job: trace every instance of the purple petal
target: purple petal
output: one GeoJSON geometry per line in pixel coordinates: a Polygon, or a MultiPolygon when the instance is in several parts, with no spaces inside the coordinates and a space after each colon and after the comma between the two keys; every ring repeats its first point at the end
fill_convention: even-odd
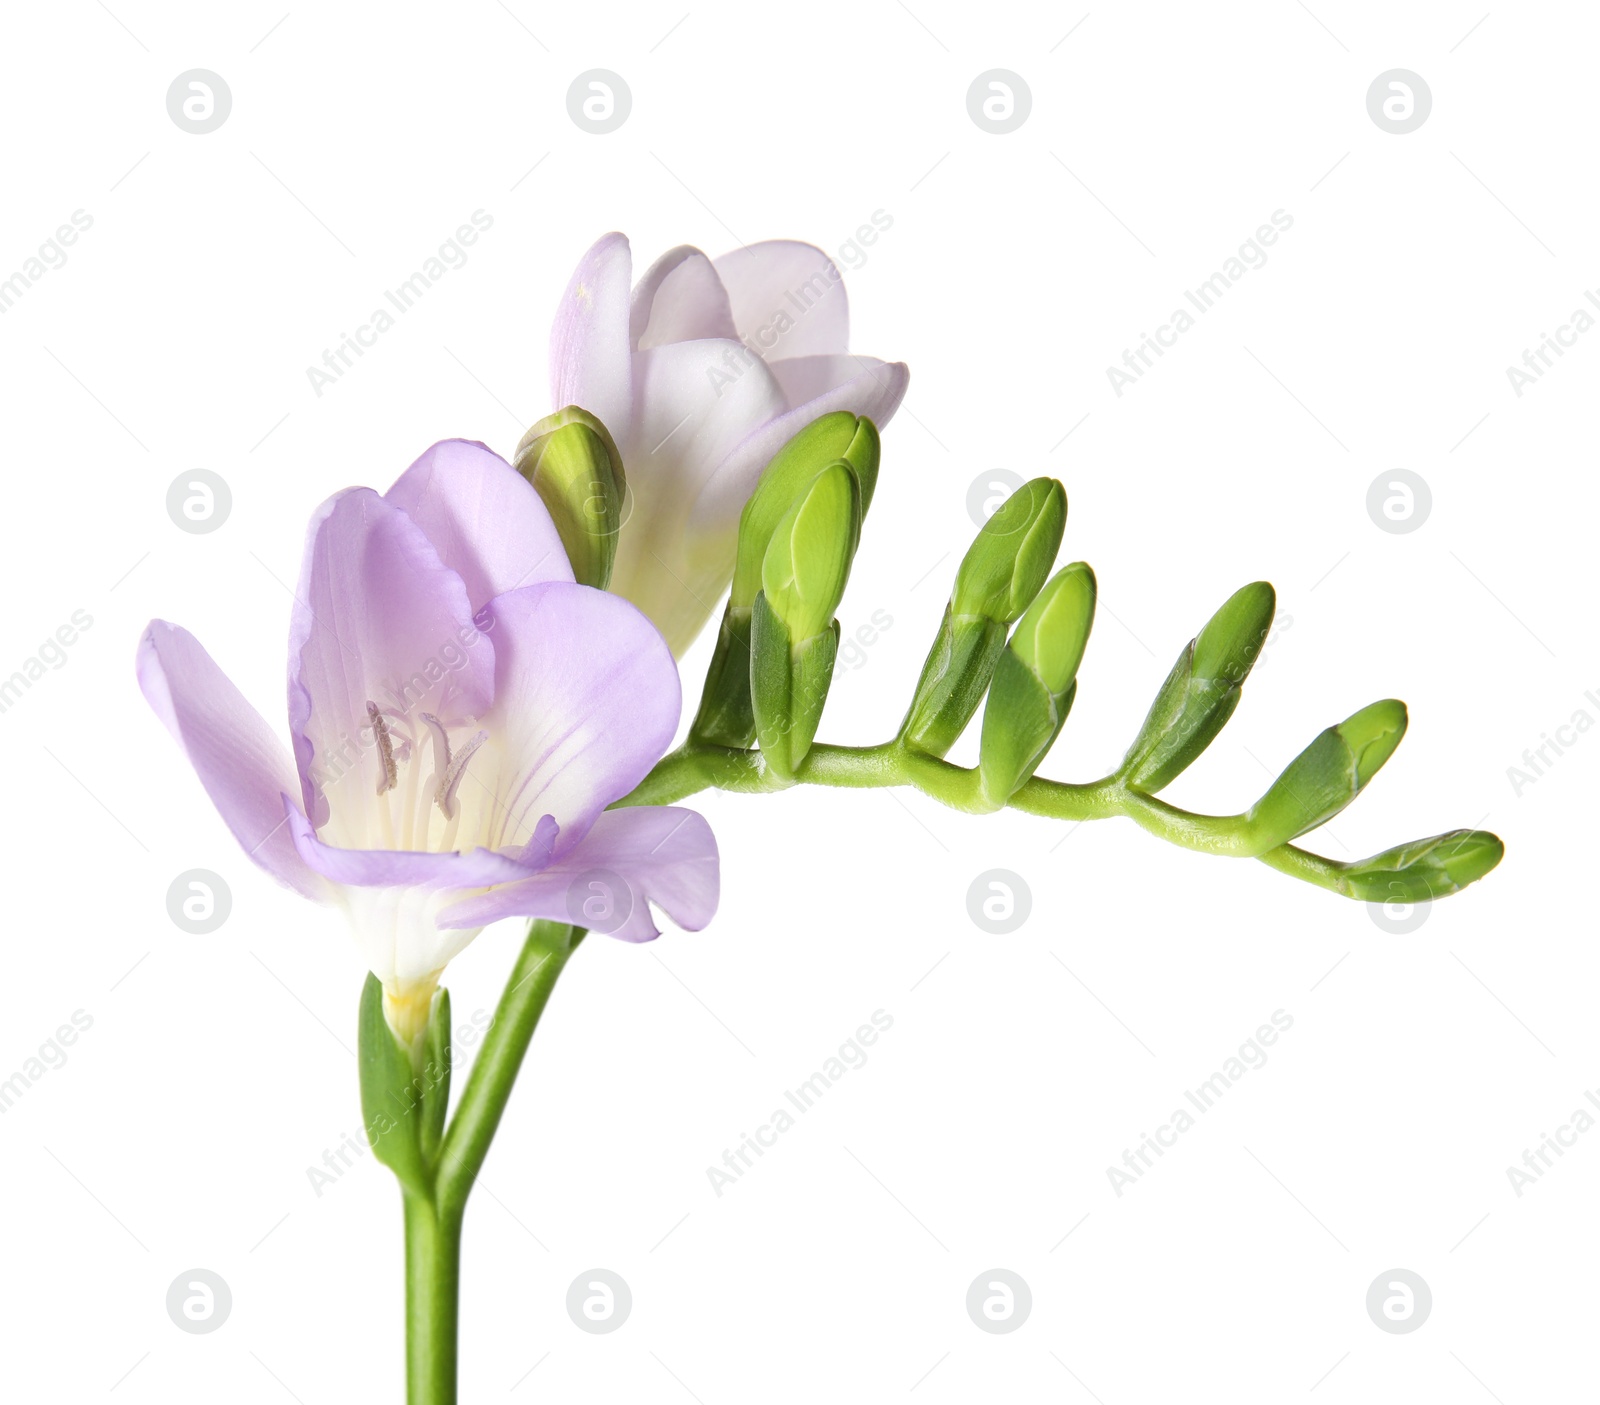
{"type": "Polygon", "coordinates": [[[315,871],[338,884],[362,887],[418,887],[434,889],[470,889],[522,880],[548,865],[558,834],[555,821],[546,815],[539,820],[533,837],[514,855],[478,847],[466,853],[341,848],[324,843],[287,795],[280,800],[299,856],[315,871]]]}
{"type": "Polygon", "coordinates": [[[620,597],[579,585],[550,583],[507,593],[493,602],[496,671],[494,714],[486,723],[507,772],[495,778],[502,814],[499,845],[519,844],[539,816],[552,815],[561,828],[554,856],[558,860],[584,836],[604,808],[636,786],[669,746],[680,714],[680,686],[675,666],[664,641],[645,617],[620,597]]]}
{"type": "Polygon", "coordinates": [[[629,330],[631,269],[631,252],[625,235],[610,232],[594,244],[580,262],[567,286],[552,326],[550,356],[552,406],[559,408],[574,404],[599,417],[619,444],[628,434],[632,402],[629,330]]]}
{"type": "Polygon", "coordinates": [[[794,241],[768,241],[751,245],[717,258],[714,267],[727,291],[739,335],[755,344],[766,357],[790,357],[846,353],[848,346],[849,316],[847,296],[839,269],[827,254],[811,245],[794,241]]]}
{"type": "Polygon", "coordinates": [[[699,931],[715,913],[719,892],[719,865],[716,841],[706,820],[693,810],[665,807],[630,807],[603,813],[582,843],[563,859],[534,878],[492,890],[448,907],[439,916],[440,927],[479,927],[507,916],[528,916],[575,923],[631,941],[648,941],[660,935],[649,906],[654,902],[682,928],[699,931]]]}
{"type": "MultiPolygon", "coordinates": [[[[307,813],[318,829],[328,820],[330,788],[337,782],[357,828],[350,832],[361,844],[363,823],[377,808],[363,803],[377,791],[383,760],[369,717],[369,702],[401,726],[413,727],[416,712],[427,710],[447,725],[462,725],[486,712],[493,696],[494,646],[482,626],[475,624],[466,588],[411,518],[369,489],[357,488],[335,495],[314,516],[291,625],[289,719],[307,813]]],[[[369,834],[364,844],[377,848],[377,834],[369,834]]]]}
{"type": "Polygon", "coordinates": [[[552,519],[536,491],[511,465],[480,443],[456,439],[435,444],[416,460],[383,497],[411,518],[433,545],[443,564],[461,576],[474,611],[508,590],[549,580],[574,579],[552,519]]]}
{"type": "Polygon", "coordinates": [[[295,787],[294,770],[286,747],[189,632],[160,620],[152,621],[140,642],[136,666],[139,685],[154,711],[186,752],[201,781],[228,826],[251,859],[282,882],[306,896],[326,900],[326,885],[297,855],[280,796],[295,787]]]}
{"type": "Polygon", "coordinates": [[[630,320],[630,342],[635,351],[675,342],[715,338],[736,340],[738,336],[727,294],[710,260],[699,250],[685,244],[667,252],[650,267],[633,290],[630,320]]]}

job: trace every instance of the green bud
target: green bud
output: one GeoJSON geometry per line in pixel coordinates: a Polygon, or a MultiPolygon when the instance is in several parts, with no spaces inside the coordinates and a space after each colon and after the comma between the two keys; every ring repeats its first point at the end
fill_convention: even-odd
{"type": "Polygon", "coordinates": [[[1091,631],[1097,595],[1096,581],[1091,568],[1085,562],[1073,562],[1053,577],[1030,605],[1013,632],[1008,648],[1034,673],[1052,694],[1060,695],[1069,688],[1078,671],[1091,631]]]}
{"type": "Polygon", "coordinates": [[[763,565],[763,588],[752,609],[749,686],[756,734],[768,762],[780,776],[791,779],[812,745],[829,689],[840,631],[834,616],[844,592],[860,531],[860,487],[854,470],[842,460],[822,470],[800,501],[795,502],[773,532],[763,565]]]}
{"type": "Polygon", "coordinates": [[[850,465],[859,480],[862,516],[870,502],[878,475],[880,445],[877,430],[870,420],[860,419],[845,411],[821,415],[789,440],[771,460],[741,514],[737,561],[729,600],[735,608],[749,609],[762,586],[763,565],[769,544],[783,518],[827,467],[841,460],[850,465]]]}
{"type": "Polygon", "coordinates": [[[1096,598],[1095,576],[1085,563],[1076,562],[1063,569],[1043,589],[1021,618],[994,672],[983,721],[979,768],[981,793],[988,808],[1000,808],[1033,775],[1058,736],[1075,697],[1077,673],[1091,630],[1096,598]]]}
{"type": "Polygon", "coordinates": [[[740,749],[749,748],[756,735],[750,684],[751,636],[753,610],[749,607],[737,607],[730,601],[725,608],[712,660],[707,673],[698,710],[690,730],[690,741],[740,749]]]}
{"type": "Polygon", "coordinates": [[[1180,655],[1157,696],[1136,739],[1125,756],[1120,774],[1127,785],[1150,795],[1159,792],[1192,763],[1215,738],[1237,707],[1244,683],[1267,637],[1275,610],[1275,592],[1268,582],[1255,582],[1235,592],[1180,655]]]}
{"type": "Polygon", "coordinates": [[[840,631],[837,623],[805,640],[794,641],[784,620],[772,609],[764,592],[757,596],[752,612],[750,692],[755,732],[764,758],[777,776],[792,780],[814,739],[831,681],[840,631]]]}
{"type": "Polygon", "coordinates": [[[1065,527],[1067,504],[1064,489],[1058,481],[1041,477],[1024,484],[988,519],[960,565],[950,600],[954,615],[981,615],[1007,625],[1017,620],[1045,582],[1054,563],[1065,527]]]}
{"type": "Polygon", "coordinates": [[[1057,481],[1043,477],[1026,483],[996,511],[980,531],[958,569],[952,595],[925,663],[900,733],[902,742],[930,755],[943,756],[960,736],[984,697],[1006,642],[1007,627],[1022,615],[1047,579],[1063,534],[1067,509],[1064,489],[1057,481]]]}
{"type": "Polygon", "coordinates": [[[537,422],[523,437],[516,450],[514,466],[536,489],[552,517],[578,583],[603,589],[608,585],[614,564],[627,485],[621,455],[605,426],[596,417],[575,406],[569,406],[537,422]]]}
{"type": "Polygon", "coordinates": [[[1326,822],[1349,805],[1388,759],[1406,732],[1407,715],[1404,703],[1390,699],[1371,704],[1343,722],[1322,732],[1286,769],[1247,814],[1248,823],[1271,837],[1273,845],[1284,843],[1326,822]]]}
{"type": "Polygon", "coordinates": [[[697,713],[689,735],[692,741],[738,748],[750,747],[756,736],[750,689],[750,658],[753,602],[762,588],[762,573],[769,545],[783,517],[826,467],[843,460],[858,477],[862,516],[869,506],[878,476],[880,440],[873,421],[840,411],[819,417],[788,441],[770,463],[741,515],[735,575],[697,713]]]}
{"type": "Polygon", "coordinates": [[[1348,895],[1367,902],[1423,903],[1453,894],[1490,872],[1501,860],[1505,846],[1496,835],[1483,831],[1461,829],[1396,847],[1348,867],[1343,875],[1348,895]]]}
{"type": "Polygon", "coordinates": [[[814,480],[806,494],[793,505],[773,533],[762,566],[762,587],[770,607],[784,622],[792,639],[802,643],[830,627],[842,598],[859,538],[862,496],[854,470],[842,459],[824,469],[814,480]]]}
{"type": "Polygon", "coordinates": [[[931,648],[899,736],[906,744],[929,755],[943,756],[959,737],[983,699],[1006,643],[1006,625],[983,615],[955,617],[952,606],[947,606],[938,632],[931,648]]]}

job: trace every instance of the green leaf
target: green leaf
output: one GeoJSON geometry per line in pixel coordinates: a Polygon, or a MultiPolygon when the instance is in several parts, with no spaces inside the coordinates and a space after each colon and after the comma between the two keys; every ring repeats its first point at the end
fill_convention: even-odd
{"type": "Polygon", "coordinates": [[[382,983],[369,972],[361,997],[358,1026],[358,1062],[363,1121],[376,1159],[391,1169],[406,1189],[418,1195],[430,1194],[429,1181],[421,1146],[420,1101],[410,1054],[391,1030],[384,1013],[382,983]]]}

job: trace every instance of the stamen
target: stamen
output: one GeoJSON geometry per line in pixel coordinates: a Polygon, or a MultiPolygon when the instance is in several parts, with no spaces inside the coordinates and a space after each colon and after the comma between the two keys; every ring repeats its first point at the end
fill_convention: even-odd
{"type": "Polygon", "coordinates": [[[456,818],[456,792],[470,759],[487,739],[488,733],[480,730],[449,762],[446,770],[441,777],[435,798],[446,819],[456,818]]]}
{"type": "Polygon", "coordinates": [[[396,787],[398,780],[398,772],[389,730],[377,705],[369,700],[367,704],[367,713],[373,729],[383,768],[383,772],[378,781],[376,793],[381,795],[396,787]]]}

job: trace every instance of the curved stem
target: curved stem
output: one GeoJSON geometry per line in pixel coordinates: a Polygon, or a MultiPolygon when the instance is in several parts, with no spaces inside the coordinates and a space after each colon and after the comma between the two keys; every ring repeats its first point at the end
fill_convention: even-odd
{"type": "Polygon", "coordinates": [[[535,1029],[560,974],[584,934],[583,929],[535,919],[509,980],[442,1143],[435,1185],[435,1201],[441,1215],[459,1217],[497,1129],[535,1029]]]}

